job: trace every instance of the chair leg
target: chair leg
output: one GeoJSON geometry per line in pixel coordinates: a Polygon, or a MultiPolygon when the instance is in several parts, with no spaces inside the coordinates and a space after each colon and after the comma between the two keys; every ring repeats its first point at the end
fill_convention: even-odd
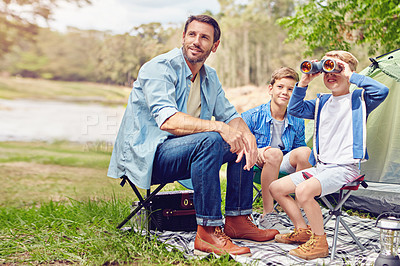
{"type": "Polygon", "coordinates": [[[257,199],[262,196],[261,191],[261,189],[258,189],[256,185],[253,183],[253,187],[257,192],[253,199],[253,203],[252,201],[253,205],[257,199]]]}
{"type": "Polygon", "coordinates": [[[362,251],[364,251],[366,249],[357,238],[350,228],[349,227],[342,218],[340,221],[343,226],[353,239],[357,244],[362,251]]]}
{"type": "Polygon", "coordinates": [[[333,239],[331,253],[331,261],[334,260],[335,254],[336,256],[337,240],[339,232],[339,224],[343,224],[342,225],[357,244],[361,250],[365,250],[365,248],[357,238],[348,225],[347,225],[342,216],[342,206],[344,202],[348,199],[351,193],[351,190],[344,194],[341,190],[339,193],[338,203],[334,208],[330,203],[325,197],[321,198],[324,203],[328,206],[329,210],[329,215],[324,221],[324,227],[328,221],[334,216],[335,216],[335,226],[333,239]]]}
{"type": "Polygon", "coordinates": [[[335,226],[333,239],[331,253],[331,260],[335,260],[334,259],[336,253],[337,237],[338,239],[339,224],[341,219],[340,215],[338,216],[336,216],[335,226]]]}
{"type": "Polygon", "coordinates": [[[131,185],[132,188],[139,199],[139,205],[122,221],[117,227],[117,229],[119,229],[129,221],[140,209],[144,207],[147,209],[148,209],[148,205],[149,203],[153,198],[166,184],[160,184],[153,192],[147,191],[147,195],[145,199],[142,198],[139,192],[135,186],[128,180],[131,185]]]}

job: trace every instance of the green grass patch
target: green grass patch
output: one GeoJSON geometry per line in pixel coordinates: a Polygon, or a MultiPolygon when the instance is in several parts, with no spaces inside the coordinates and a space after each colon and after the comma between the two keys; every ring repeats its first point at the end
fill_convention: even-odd
{"type": "MultiPolygon", "coordinates": [[[[132,202],[137,200],[129,186],[120,187],[120,181],[106,176],[112,148],[105,143],[91,143],[83,144],[58,141],[53,143],[39,142],[28,143],[22,142],[0,142],[0,195],[0,264],[50,264],[117,265],[121,264],[150,265],[156,264],[165,265],[240,265],[226,256],[217,259],[212,257],[205,260],[189,259],[181,252],[153,238],[133,232],[122,232],[115,227],[129,214],[132,202]]],[[[176,182],[166,186],[165,190],[178,190],[185,189],[176,182]]],[[[222,179],[222,187],[225,192],[226,180],[222,179]]]]}
{"type": "Polygon", "coordinates": [[[42,204],[38,207],[21,208],[9,207],[0,207],[0,220],[2,221],[0,229],[0,263],[31,264],[78,264],[101,265],[115,265],[126,264],[151,265],[155,264],[166,265],[174,264],[179,265],[240,265],[225,256],[218,259],[212,258],[206,260],[188,259],[184,257],[183,253],[157,240],[135,232],[123,232],[116,229],[117,224],[127,215],[129,202],[118,200],[115,196],[108,200],[84,201],[71,200],[63,203],[50,201],[42,204]]]}
{"type": "MultiPolygon", "coordinates": [[[[82,144],[59,141],[54,143],[38,142],[29,143],[23,142],[0,142],[0,177],[2,185],[0,189],[0,206],[33,206],[50,200],[57,201],[64,201],[70,199],[83,200],[109,197],[113,192],[120,198],[132,197],[133,193],[129,186],[120,187],[120,180],[107,177],[107,173],[112,147],[105,143],[90,143],[82,144]]],[[[169,190],[183,189],[179,184],[175,183],[167,186],[169,190]]]]}

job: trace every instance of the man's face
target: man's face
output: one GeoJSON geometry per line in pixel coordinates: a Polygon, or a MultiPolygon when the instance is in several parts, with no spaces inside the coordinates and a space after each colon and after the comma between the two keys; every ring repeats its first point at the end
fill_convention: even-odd
{"type": "Polygon", "coordinates": [[[280,78],[282,79],[277,79],[273,85],[269,84],[269,93],[271,97],[271,99],[276,105],[281,106],[287,106],[290,98],[292,94],[294,86],[295,86],[296,82],[294,79],[290,78],[280,78]]]}
{"type": "Polygon", "coordinates": [[[188,63],[193,64],[200,63],[204,63],[207,58],[211,52],[215,52],[218,46],[219,42],[213,43],[214,29],[212,25],[194,20],[188,26],[187,31],[183,33],[183,40],[182,38],[183,46],[183,52],[184,56],[188,63]]]}

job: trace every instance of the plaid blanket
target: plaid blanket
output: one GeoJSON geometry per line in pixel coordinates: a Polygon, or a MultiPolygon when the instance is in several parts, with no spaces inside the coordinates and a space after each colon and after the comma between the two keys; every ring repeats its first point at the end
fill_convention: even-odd
{"type": "MultiPolygon", "coordinates": [[[[373,265],[379,253],[380,248],[379,239],[379,229],[375,227],[375,221],[370,219],[361,218],[356,216],[349,216],[344,212],[342,217],[362,244],[366,249],[362,251],[355,242],[342,225],[340,225],[335,259],[331,262],[330,257],[311,260],[307,261],[288,254],[289,250],[297,247],[297,245],[283,244],[272,241],[268,243],[259,244],[245,241],[234,241],[235,245],[246,246],[251,248],[252,257],[236,256],[232,257],[237,261],[243,264],[260,265],[358,265],[373,265]]],[[[170,249],[176,248],[183,252],[190,259],[199,258],[193,254],[194,248],[194,241],[196,232],[170,232],[172,231],[156,232],[152,232],[153,236],[157,237],[158,240],[168,244],[170,249]]],[[[331,250],[332,246],[335,224],[335,218],[333,218],[325,225],[325,230],[327,234],[328,243],[331,250]]],[[[294,228],[286,214],[280,212],[281,223],[287,227],[294,228]]],[[[253,213],[253,217],[256,225],[261,216],[259,213],[253,213]]],[[[328,209],[322,209],[325,218],[328,214],[328,209]]]]}

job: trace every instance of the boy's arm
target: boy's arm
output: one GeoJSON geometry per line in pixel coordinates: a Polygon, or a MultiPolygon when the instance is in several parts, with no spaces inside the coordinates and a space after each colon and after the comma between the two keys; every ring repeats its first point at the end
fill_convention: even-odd
{"type": "Polygon", "coordinates": [[[368,115],[372,111],[384,101],[388,94],[389,90],[386,86],[379,82],[371,78],[354,72],[350,78],[350,82],[356,85],[357,87],[365,89],[364,97],[368,115]]]}
{"type": "Polygon", "coordinates": [[[296,84],[289,102],[287,109],[288,114],[292,115],[296,117],[308,119],[314,119],[315,103],[315,98],[314,100],[304,101],[304,100],[308,86],[304,87],[300,87],[296,84]]]}
{"type": "Polygon", "coordinates": [[[305,124],[303,119],[300,119],[303,121],[300,121],[296,122],[295,134],[293,144],[292,149],[295,149],[299,147],[306,146],[305,137],[305,124]]]}

